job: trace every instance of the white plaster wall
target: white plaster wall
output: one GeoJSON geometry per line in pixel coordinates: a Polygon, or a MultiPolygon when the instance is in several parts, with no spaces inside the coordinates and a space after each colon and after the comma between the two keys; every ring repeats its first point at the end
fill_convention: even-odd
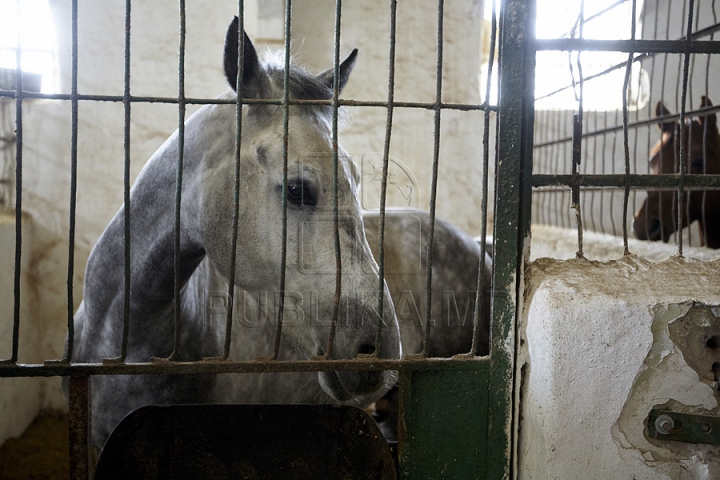
{"type": "MultiPolygon", "coordinates": [[[[20,435],[34,418],[42,406],[46,380],[42,378],[2,378],[0,384],[0,445],[7,438],[20,435]]],[[[13,325],[15,303],[14,298],[15,244],[15,215],[0,212],[0,266],[0,359],[9,359],[12,354],[13,325]]],[[[18,361],[25,363],[42,361],[42,353],[40,349],[40,331],[38,319],[31,315],[31,306],[37,299],[37,292],[32,289],[29,266],[29,254],[22,257],[20,290],[21,294],[20,314],[24,321],[20,326],[19,334],[21,339],[18,350],[18,361]]],[[[24,240],[31,245],[33,239],[32,224],[28,216],[23,217],[24,240]]]]}
{"type": "Polygon", "coordinates": [[[671,305],[694,301],[715,305],[720,304],[720,259],[706,263],[674,257],[655,263],[632,256],[603,263],[581,259],[565,261],[540,259],[531,263],[526,273],[527,285],[522,323],[518,376],[522,376],[519,447],[519,479],[596,479],[619,478],[650,479],[719,478],[718,447],[687,447],[682,451],[653,445],[643,437],[643,421],[653,406],[674,399],[694,411],[707,412],[719,406],[712,388],[689,367],[667,334],[667,325],[685,312],[671,305]]]}
{"type": "MultiPolygon", "coordinates": [[[[437,214],[473,235],[480,235],[481,219],[479,209],[481,201],[483,113],[444,110],[441,116],[441,133],[437,203],[437,214]]],[[[344,2],[342,16],[341,59],[354,48],[359,48],[358,61],[342,97],[348,99],[386,102],[388,97],[390,6],[386,0],[365,0],[361,2],[344,2]]],[[[434,102],[436,87],[437,29],[437,2],[398,2],[395,78],[395,102],[434,102]]],[[[455,0],[444,5],[443,81],[442,102],[480,104],[478,77],[480,72],[483,0],[455,0]]],[[[401,177],[414,185],[411,199],[406,201],[400,191],[407,195],[409,188],[389,186],[389,205],[429,209],[433,155],[434,111],[410,108],[396,108],[394,112],[390,154],[393,159],[407,168],[413,178],[401,177]]],[[[294,51],[299,61],[315,72],[330,68],[333,58],[334,0],[307,0],[294,5],[293,29],[294,51]]],[[[363,188],[379,192],[376,182],[372,182],[372,164],[379,165],[379,153],[383,152],[387,115],[384,108],[353,107],[348,109],[354,120],[339,137],[342,145],[363,167],[363,188]]],[[[364,199],[365,208],[375,208],[378,203],[364,199]]]]}

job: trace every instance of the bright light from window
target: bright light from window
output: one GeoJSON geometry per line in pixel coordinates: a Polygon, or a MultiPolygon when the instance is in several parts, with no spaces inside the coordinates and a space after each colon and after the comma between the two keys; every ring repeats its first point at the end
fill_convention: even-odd
{"type": "Polygon", "coordinates": [[[47,0],[0,0],[0,69],[16,70],[16,53],[18,46],[18,26],[20,26],[20,44],[22,51],[21,66],[22,72],[42,75],[41,92],[46,93],[53,93],[55,89],[55,71],[56,37],[49,6],[47,0]],[[20,7],[20,20],[18,23],[18,3],[20,7]]]}
{"type": "MultiPolygon", "coordinates": [[[[536,77],[535,82],[536,108],[547,110],[576,110],[579,105],[575,94],[579,94],[579,72],[577,66],[577,53],[550,51],[539,51],[536,58],[536,77]],[[576,88],[572,87],[574,75],[576,88]]],[[[617,39],[630,39],[632,23],[632,1],[602,0],[585,0],[585,22],[582,34],[583,38],[604,40],[617,39]]],[[[536,36],[541,39],[579,37],[578,20],[581,4],[578,0],[537,0],[536,36]]],[[[586,80],[583,85],[583,110],[606,111],[622,109],[622,93],[626,69],[622,67],[592,80],[586,80]]],[[[583,78],[587,78],[627,61],[627,54],[615,52],[583,52],[580,57],[583,78]]],[[[649,78],[637,62],[632,68],[628,91],[628,105],[630,109],[640,109],[648,102],[649,78]]],[[[485,0],[485,7],[483,27],[483,64],[480,77],[481,97],[485,97],[490,37],[490,23],[493,1],[499,16],[499,0],[485,0]]],[[[490,102],[495,104],[497,100],[497,57],[490,92],[490,102]]],[[[640,39],[639,13],[635,37],[640,39]]],[[[642,12],[642,0],[637,2],[637,12],[642,12]]]]}
{"type": "MultiPolygon", "coordinates": [[[[576,110],[578,104],[576,95],[579,95],[579,73],[577,65],[577,53],[542,51],[537,53],[536,74],[536,108],[552,110],[576,110]],[[577,85],[550,96],[546,95],[573,84],[573,77],[577,85]]],[[[605,40],[631,38],[632,18],[632,0],[619,3],[615,0],[585,0],[585,23],[583,27],[582,38],[605,40]]],[[[576,0],[537,0],[536,38],[557,38],[580,37],[578,22],[581,4],[576,0]]],[[[587,110],[604,111],[621,109],[622,105],[622,94],[626,68],[622,67],[610,73],[585,82],[583,86],[583,108],[587,110]]],[[[627,61],[627,54],[616,52],[583,52],[580,57],[583,78],[598,74],[627,61]]],[[[647,74],[641,70],[639,63],[632,67],[628,92],[629,108],[640,109],[646,104],[649,85],[647,74]]],[[[640,37],[639,17],[636,29],[636,38],[640,37]]],[[[640,0],[637,4],[637,12],[641,11],[642,5],[640,0]]]]}

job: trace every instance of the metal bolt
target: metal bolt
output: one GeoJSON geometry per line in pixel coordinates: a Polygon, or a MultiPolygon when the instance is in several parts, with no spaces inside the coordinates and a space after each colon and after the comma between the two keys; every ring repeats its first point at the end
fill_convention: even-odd
{"type": "Polygon", "coordinates": [[[661,434],[666,435],[671,433],[675,426],[674,420],[669,416],[664,414],[657,417],[655,421],[655,428],[657,432],[661,434]]]}
{"type": "Polygon", "coordinates": [[[711,433],[712,429],[712,426],[709,424],[703,424],[701,427],[702,432],[706,434],[707,434],[711,433]]]}

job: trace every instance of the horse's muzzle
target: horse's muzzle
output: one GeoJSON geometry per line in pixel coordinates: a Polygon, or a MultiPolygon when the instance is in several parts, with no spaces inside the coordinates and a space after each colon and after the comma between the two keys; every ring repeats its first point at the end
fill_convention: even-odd
{"type": "Polygon", "coordinates": [[[328,371],[326,372],[319,372],[319,377],[320,385],[326,393],[336,400],[342,402],[349,401],[359,396],[368,395],[373,393],[386,386],[391,387],[390,372],[376,371],[328,371]]]}

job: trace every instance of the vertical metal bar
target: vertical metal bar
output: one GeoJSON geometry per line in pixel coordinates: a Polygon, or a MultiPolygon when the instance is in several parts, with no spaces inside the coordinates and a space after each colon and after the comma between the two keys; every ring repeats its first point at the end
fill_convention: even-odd
{"type": "Polygon", "coordinates": [[[683,216],[684,194],[686,167],[686,134],[684,126],[688,82],[691,45],[692,24],[694,9],[694,0],[689,0],[686,36],[686,50],[683,57],[684,62],[683,67],[682,88],[680,108],[680,134],[679,138],[680,144],[679,173],[680,177],[679,181],[677,205],[678,217],[677,229],[678,235],[678,253],[682,258],[683,254],[683,236],[682,232],[683,224],[683,216]]]}
{"type": "Polygon", "coordinates": [[[131,48],[131,0],[126,0],[125,22],[124,83],[123,105],[124,109],[124,211],[124,297],[123,324],[123,333],[119,361],[125,361],[127,350],[129,330],[131,291],[131,276],[130,272],[131,260],[131,233],[130,166],[131,158],[130,154],[131,128],[130,72],[131,64],[130,60],[131,48]]]}
{"type": "Polygon", "coordinates": [[[287,203],[286,194],[287,190],[288,168],[289,120],[289,84],[291,25],[292,0],[286,0],[285,21],[285,35],[284,50],[285,58],[283,82],[283,96],[282,100],[283,114],[283,171],[282,194],[282,246],[280,272],[280,294],[276,333],[275,336],[273,353],[271,357],[273,360],[278,358],[283,324],[286,268],[287,248],[287,203]]]}
{"type": "Polygon", "coordinates": [[[186,108],[184,83],[186,18],[185,5],[185,0],[179,0],[179,40],[178,63],[178,155],[176,177],[175,208],[174,255],[174,294],[175,326],[173,350],[168,360],[174,361],[179,353],[181,333],[181,304],[180,291],[182,287],[180,275],[181,264],[180,253],[181,208],[184,156],[185,132],[184,125],[186,108]]]}
{"type": "MultiPolygon", "coordinates": [[[[632,50],[628,53],[625,76],[623,87],[622,103],[623,135],[625,162],[625,169],[623,207],[623,233],[624,255],[629,254],[627,220],[630,186],[630,182],[629,178],[630,172],[629,146],[628,115],[628,89],[634,53],[632,50]]],[[[631,39],[635,40],[636,32],[636,0],[632,1],[632,16],[631,39]]]]}
{"type": "MultiPolygon", "coordinates": [[[[582,158],[582,145],[584,86],[584,82],[581,59],[581,51],[578,51],[576,57],[579,80],[578,84],[579,88],[579,93],[576,92],[576,97],[578,104],[578,113],[573,116],[572,166],[572,172],[573,180],[571,200],[571,208],[575,210],[577,226],[578,242],[578,251],[575,255],[579,258],[583,258],[583,233],[582,216],[580,200],[580,188],[578,180],[579,179],[577,170],[582,158]]],[[[585,1],[581,0],[578,18],[579,37],[583,38],[585,18],[585,1]]],[[[570,65],[572,69],[572,61],[570,65]]]]}
{"type": "Polygon", "coordinates": [[[91,385],[88,376],[76,377],[72,375],[69,379],[69,450],[70,478],[80,480],[90,478],[90,463],[89,452],[91,444],[91,385]]]}
{"type": "Polygon", "coordinates": [[[239,224],[241,157],[242,117],[243,98],[242,93],[242,82],[244,71],[244,0],[238,0],[238,29],[237,33],[238,43],[238,59],[236,83],[235,87],[236,95],[236,124],[234,185],[233,194],[233,207],[230,268],[228,282],[228,299],[224,347],[223,354],[215,359],[225,360],[229,357],[232,337],[232,327],[235,286],[235,275],[237,263],[237,240],[239,224]]]}
{"type": "Polygon", "coordinates": [[[336,263],[336,283],[332,319],[326,348],[325,357],[330,358],[333,347],[339,310],[341,294],[342,267],[339,232],[338,189],[338,124],[339,64],[339,59],[342,0],[336,0],[335,7],[335,26],[333,72],[332,124],[333,173],[332,190],[333,223],[334,227],[334,247],[336,263]]]}
{"type": "Polygon", "coordinates": [[[131,115],[130,81],[131,23],[131,6],[132,0],[126,0],[125,5],[124,72],[124,91],[123,96],[124,118],[124,169],[123,184],[124,206],[124,287],[123,310],[123,326],[121,344],[121,352],[118,357],[110,359],[104,359],[103,363],[121,363],[125,361],[127,354],[130,315],[131,277],[130,267],[131,261],[131,238],[130,169],[131,115]]]}
{"type": "MultiPolygon", "coordinates": [[[[69,218],[68,270],[67,275],[67,308],[68,338],[74,335],[73,306],[74,249],[75,245],[75,231],[77,188],[78,118],[78,92],[77,88],[78,78],[77,5],[77,0],[73,0],[72,27],[72,63],[71,86],[71,120],[72,124],[71,147],[71,172],[69,218]]],[[[71,357],[70,349],[68,347],[67,360],[70,361],[71,357]]]]}
{"type": "Polygon", "coordinates": [[[381,340],[383,321],[385,274],[385,258],[384,239],[388,170],[389,172],[389,156],[394,106],[395,61],[397,11],[397,0],[391,0],[390,23],[390,39],[389,62],[388,89],[387,114],[383,156],[383,165],[381,181],[380,204],[380,216],[378,230],[379,269],[378,308],[378,321],[375,345],[377,354],[381,340]]]}
{"type": "Polygon", "coordinates": [[[430,202],[428,240],[426,258],[426,295],[425,328],[421,356],[426,356],[432,318],[432,274],[434,231],[436,207],[436,198],[439,161],[441,114],[442,108],[442,82],[443,60],[443,34],[444,0],[438,0],[437,39],[436,86],[434,109],[434,139],[430,202]]]}
{"type": "Polygon", "coordinates": [[[16,61],[16,98],[15,102],[16,112],[16,171],[15,240],[14,290],[14,310],[12,340],[12,350],[9,362],[14,363],[18,360],[19,340],[21,285],[22,237],[22,175],[23,127],[22,106],[23,96],[22,92],[23,88],[22,61],[21,17],[21,1],[16,1],[17,9],[17,23],[18,27],[17,36],[16,61]]]}
{"type": "Polygon", "coordinates": [[[487,232],[488,191],[489,185],[489,137],[490,115],[490,100],[495,53],[497,26],[496,1],[492,0],[490,48],[488,63],[487,83],[485,92],[483,130],[483,155],[482,166],[483,170],[481,204],[481,254],[477,280],[473,333],[470,355],[474,356],[478,355],[481,330],[480,325],[480,316],[486,312],[485,304],[488,300],[485,295],[485,264],[487,232]]]}

